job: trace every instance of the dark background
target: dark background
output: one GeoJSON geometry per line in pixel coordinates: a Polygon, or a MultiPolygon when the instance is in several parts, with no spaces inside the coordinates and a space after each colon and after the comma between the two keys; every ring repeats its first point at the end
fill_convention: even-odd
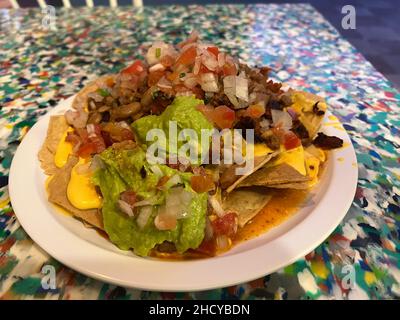
{"type": "MultiPolygon", "coordinates": [[[[400,90],[400,0],[337,0],[333,1],[325,0],[279,0],[269,1],[229,0],[225,1],[195,0],[143,0],[144,5],[158,5],[179,4],[183,5],[192,4],[237,3],[310,3],[324,15],[327,20],[348,40],[382,73],[400,90]],[[343,16],[340,9],[344,6],[349,4],[354,6],[356,10],[356,30],[345,30],[341,28],[341,20],[343,16]]],[[[19,0],[21,7],[28,7],[37,6],[36,0],[19,0]]],[[[85,0],[70,0],[73,6],[85,6],[85,0]]],[[[47,0],[47,3],[56,6],[62,6],[62,0],[47,0]]],[[[109,0],[94,0],[95,6],[100,5],[109,5],[109,0]]],[[[118,5],[132,5],[132,0],[118,0],[118,5]]]]}

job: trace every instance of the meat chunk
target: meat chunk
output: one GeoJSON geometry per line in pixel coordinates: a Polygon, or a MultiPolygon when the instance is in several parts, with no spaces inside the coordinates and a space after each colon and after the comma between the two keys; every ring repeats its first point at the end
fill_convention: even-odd
{"type": "Polygon", "coordinates": [[[329,136],[323,133],[319,132],[317,136],[314,140],[313,143],[314,145],[323,149],[328,149],[326,150],[332,149],[339,148],[343,146],[343,140],[335,136],[329,136]]]}

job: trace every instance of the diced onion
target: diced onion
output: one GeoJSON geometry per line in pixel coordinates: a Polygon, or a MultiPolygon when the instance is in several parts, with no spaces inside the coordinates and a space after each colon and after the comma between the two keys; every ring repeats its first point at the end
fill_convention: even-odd
{"type": "Polygon", "coordinates": [[[205,73],[201,75],[201,86],[204,91],[209,92],[218,92],[219,89],[215,74],[213,73],[205,73]]]}
{"type": "Polygon", "coordinates": [[[222,207],[220,203],[215,196],[209,196],[209,202],[211,205],[216,214],[220,217],[223,217],[225,213],[225,212],[222,207]]]}
{"type": "Polygon", "coordinates": [[[148,198],[144,200],[139,201],[134,203],[133,207],[138,207],[152,205],[156,204],[158,200],[158,198],[157,196],[153,196],[153,197],[148,198]]]}
{"type": "Polygon", "coordinates": [[[157,85],[159,88],[168,89],[172,89],[172,85],[170,81],[169,81],[164,77],[163,77],[158,81],[157,85]]]}
{"type": "Polygon", "coordinates": [[[280,126],[285,130],[290,130],[292,127],[292,118],[289,114],[288,112],[280,110],[271,109],[271,113],[272,119],[274,126],[280,126]]]}
{"type": "Polygon", "coordinates": [[[129,217],[133,217],[134,215],[133,211],[130,205],[126,202],[122,200],[118,200],[118,204],[121,211],[128,215],[129,217]]]}
{"type": "Polygon", "coordinates": [[[260,123],[259,122],[261,128],[269,128],[271,123],[270,122],[268,119],[265,118],[261,120],[260,123]]]}
{"type": "Polygon", "coordinates": [[[201,63],[201,59],[200,57],[196,57],[195,59],[195,63],[193,68],[193,72],[195,75],[199,75],[198,74],[200,70],[201,63]]]}
{"type": "Polygon", "coordinates": [[[211,240],[213,237],[213,232],[214,234],[213,230],[212,225],[208,217],[206,219],[205,236],[205,240],[211,240]]]}
{"type": "Polygon", "coordinates": [[[191,201],[193,197],[192,193],[185,190],[181,187],[174,188],[167,196],[166,199],[165,210],[166,214],[175,215],[176,219],[180,219],[188,217],[191,213],[189,208],[191,201]]]}
{"type": "Polygon", "coordinates": [[[215,71],[218,66],[218,62],[213,54],[206,50],[205,50],[203,54],[202,55],[202,61],[203,65],[207,67],[209,70],[214,71],[215,71]]]}
{"type": "Polygon", "coordinates": [[[90,164],[90,170],[93,172],[97,170],[105,167],[105,165],[103,161],[99,155],[94,155],[94,156],[90,164]]]}
{"type": "Polygon", "coordinates": [[[152,206],[145,206],[141,208],[136,220],[136,222],[141,230],[142,229],[146,226],[146,225],[150,216],[151,216],[152,212],[152,206]]]}
{"type": "Polygon", "coordinates": [[[197,79],[195,78],[197,77],[189,77],[184,79],[184,84],[186,87],[191,89],[195,87],[198,83],[197,79]]]}
{"type": "Polygon", "coordinates": [[[95,128],[94,124],[88,124],[86,128],[88,133],[88,136],[91,138],[96,136],[95,129],[95,128]]]}
{"type": "Polygon", "coordinates": [[[216,239],[216,245],[218,250],[225,250],[229,248],[231,243],[229,237],[228,237],[225,235],[219,235],[216,239]]]}
{"type": "Polygon", "coordinates": [[[165,70],[165,66],[163,64],[159,63],[156,64],[149,68],[149,72],[160,71],[161,71],[165,70]]]}
{"type": "Polygon", "coordinates": [[[221,69],[225,64],[225,54],[223,53],[219,53],[218,56],[218,65],[221,69]]]}

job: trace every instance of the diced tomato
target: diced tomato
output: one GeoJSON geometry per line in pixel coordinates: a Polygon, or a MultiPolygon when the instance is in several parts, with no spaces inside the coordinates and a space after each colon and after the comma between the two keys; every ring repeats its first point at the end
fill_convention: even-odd
{"type": "Polygon", "coordinates": [[[174,58],[168,55],[163,56],[160,60],[160,63],[164,65],[166,67],[168,67],[172,66],[175,60],[174,58]]]}
{"type": "Polygon", "coordinates": [[[219,51],[218,47],[214,46],[210,47],[208,47],[207,50],[208,51],[212,53],[217,59],[219,52],[219,51]]]}
{"type": "Polygon", "coordinates": [[[133,140],[134,138],[133,132],[130,129],[122,127],[119,125],[112,123],[108,123],[104,125],[102,130],[105,132],[108,132],[112,140],[116,142],[121,142],[127,140],[133,140]]]}
{"type": "Polygon", "coordinates": [[[130,130],[126,128],[122,128],[121,132],[120,133],[120,141],[131,140],[135,139],[134,138],[133,132],[130,130]]]}
{"type": "Polygon", "coordinates": [[[231,128],[235,119],[235,114],[234,110],[233,110],[228,107],[224,105],[222,105],[214,109],[213,116],[212,116],[215,123],[220,129],[231,128]]]}
{"type": "Polygon", "coordinates": [[[209,105],[199,105],[196,107],[198,111],[200,111],[207,119],[208,120],[213,123],[214,122],[213,115],[214,111],[214,107],[213,107],[209,105]]]}
{"type": "Polygon", "coordinates": [[[74,146],[78,145],[82,141],[80,137],[80,136],[75,133],[71,132],[68,132],[66,137],[65,140],[65,141],[70,143],[74,146]]]}
{"type": "Polygon", "coordinates": [[[162,113],[165,109],[165,107],[160,104],[156,103],[154,103],[150,105],[150,108],[151,114],[158,115],[162,113]]]}
{"type": "Polygon", "coordinates": [[[109,132],[103,131],[101,131],[101,134],[105,143],[106,147],[108,147],[112,145],[113,143],[113,141],[111,137],[109,132]]]}
{"type": "Polygon", "coordinates": [[[156,71],[149,73],[148,78],[148,86],[151,86],[149,87],[156,85],[160,79],[164,76],[165,72],[166,71],[159,70],[157,71],[156,71]]]}
{"type": "Polygon", "coordinates": [[[202,64],[200,65],[199,74],[208,73],[213,72],[207,68],[207,67],[202,64]]]}
{"type": "Polygon", "coordinates": [[[196,47],[194,46],[192,46],[182,53],[177,60],[177,64],[189,65],[194,63],[197,53],[196,47]]]}
{"type": "Polygon", "coordinates": [[[290,131],[284,135],[284,145],[287,150],[289,150],[297,147],[301,145],[301,141],[297,136],[296,134],[290,131]]]}
{"type": "Polygon", "coordinates": [[[173,71],[175,72],[169,73],[166,77],[167,79],[172,82],[176,80],[179,76],[180,73],[176,71],[173,71]]]}
{"type": "Polygon", "coordinates": [[[203,240],[203,241],[198,248],[197,248],[193,251],[197,252],[210,256],[214,256],[216,253],[216,247],[215,240],[213,239],[209,240],[203,240]]]}
{"type": "Polygon", "coordinates": [[[191,88],[191,90],[197,99],[202,99],[200,100],[204,99],[204,92],[199,86],[195,86],[197,87],[191,88]]]}
{"type": "Polygon", "coordinates": [[[255,105],[250,105],[246,110],[246,115],[252,118],[258,118],[265,114],[265,108],[263,105],[257,104],[255,105]]]}
{"type": "Polygon", "coordinates": [[[213,221],[212,222],[211,221],[215,236],[216,235],[222,235],[231,236],[235,235],[235,234],[237,230],[237,214],[233,212],[227,212],[223,217],[219,217],[213,221]]]}
{"type": "Polygon", "coordinates": [[[90,142],[94,144],[96,153],[100,153],[106,149],[106,146],[104,141],[101,135],[96,135],[92,137],[90,137],[90,142]]]}
{"type": "Polygon", "coordinates": [[[96,146],[94,143],[90,142],[86,143],[85,143],[81,146],[80,147],[77,153],[79,157],[86,158],[95,153],[96,151],[96,146]]]}
{"type": "Polygon", "coordinates": [[[234,64],[230,62],[226,62],[223,67],[222,70],[224,76],[232,75],[236,75],[237,74],[237,70],[235,64],[234,64]]]}
{"type": "Polygon", "coordinates": [[[87,128],[79,128],[75,129],[75,130],[81,139],[83,143],[86,143],[88,140],[88,133],[86,129],[87,128]]]}
{"type": "Polygon", "coordinates": [[[132,206],[135,204],[137,199],[136,194],[135,192],[130,190],[126,190],[120,194],[120,199],[125,202],[132,206]]]}
{"type": "Polygon", "coordinates": [[[202,193],[207,192],[214,189],[215,185],[213,179],[210,175],[206,174],[207,175],[195,175],[191,177],[191,186],[194,191],[198,193],[202,193]]]}
{"type": "Polygon", "coordinates": [[[144,70],[145,72],[145,67],[142,61],[140,60],[135,60],[131,65],[121,71],[121,73],[129,74],[140,75],[144,70]]]}

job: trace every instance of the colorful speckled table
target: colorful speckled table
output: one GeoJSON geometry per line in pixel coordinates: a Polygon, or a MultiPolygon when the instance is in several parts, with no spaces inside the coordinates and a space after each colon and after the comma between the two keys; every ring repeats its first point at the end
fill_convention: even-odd
{"type": "Polygon", "coordinates": [[[44,298],[49,299],[138,299],[161,298],[192,299],[205,298],[228,299],[389,299],[400,298],[400,183],[400,131],[400,93],[360,54],[312,7],[306,4],[272,5],[233,6],[147,7],[143,9],[124,7],[116,9],[105,8],[57,9],[55,24],[58,30],[48,30],[41,25],[46,18],[40,10],[1,11],[0,60],[0,297],[4,299],[44,298]],[[22,138],[39,117],[56,105],[59,100],[75,93],[90,79],[102,74],[117,71],[126,63],[143,54],[144,48],[156,39],[176,41],[186,36],[192,28],[198,29],[205,41],[215,43],[253,64],[268,64],[274,69],[274,77],[295,87],[318,93],[326,98],[333,112],[342,122],[353,140],[359,163],[359,182],[354,202],[345,218],[328,239],[306,257],[275,273],[251,282],[211,291],[190,293],[158,293],[118,287],[89,278],[58,263],[34,244],[18,223],[8,197],[7,178],[12,157],[22,138]],[[46,263],[56,267],[56,289],[44,290],[41,285],[41,269],[46,263]]]}

